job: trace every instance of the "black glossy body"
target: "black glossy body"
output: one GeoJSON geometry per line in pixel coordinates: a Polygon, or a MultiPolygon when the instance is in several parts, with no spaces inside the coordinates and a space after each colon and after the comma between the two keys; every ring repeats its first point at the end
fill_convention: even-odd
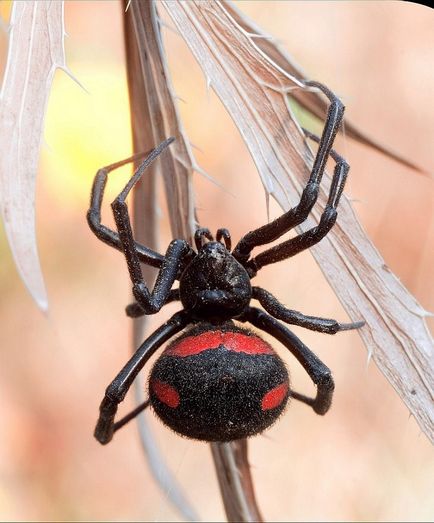
{"type": "Polygon", "coordinates": [[[119,421],[114,422],[118,407],[137,375],[152,355],[166,342],[189,326],[198,330],[189,332],[188,343],[182,342],[182,351],[172,352],[168,348],[158,359],[152,372],[150,384],[151,401],[155,411],[166,424],[185,436],[213,441],[226,441],[259,433],[278,417],[289,396],[312,407],[317,414],[325,414],[331,406],[334,384],[330,370],[282,322],[329,334],[361,327],[363,322],[343,324],[335,320],[308,316],[285,307],[265,289],[251,285],[251,280],[262,267],[291,257],[319,242],[332,229],[337,217],[337,209],[350,166],[331,148],[345,111],[342,103],[327,87],[315,82],[305,82],[306,87],[320,89],[331,101],[321,139],[306,131],[306,135],[319,144],[309,179],[297,205],[275,220],[246,234],[232,250],[230,232],[226,229],[218,229],[215,239],[208,229],[201,228],[196,231],[194,239],[195,248],[183,239],[172,240],[164,256],[135,241],[125,199],[149,165],[173,142],[173,138],[166,140],[148,154],[131,179],[112,204],[117,232],[101,224],[101,207],[108,173],[129,162],[139,160],[141,154],[99,170],[95,178],[87,218],[91,229],[99,239],[125,254],[135,300],[125,311],[131,317],[156,313],[168,302],[180,301],[183,308],[146,339],[106,389],[94,435],[102,445],[108,443],[118,429],[149,405],[148,400],[119,421]],[[317,388],[316,396],[311,398],[290,390],[282,396],[282,388],[288,380],[284,366],[275,353],[261,350],[257,337],[245,338],[232,321],[248,323],[272,336],[291,352],[304,368],[317,388]],[[304,222],[315,204],[326,163],[330,156],[335,164],[327,202],[318,224],[295,237],[284,240],[254,256],[253,249],[273,242],[304,222]],[[198,353],[197,340],[218,335],[224,337],[225,328],[232,332],[230,343],[211,347],[201,346],[198,353]],[[143,279],[141,263],[156,267],[159,271],[154,287],[150,290],[143,279]],[[264,310],[251,306],[251,300],[257,300],[264,310]],[[178,279],[179,288],[171,288],[178,279]],[[283,379],[274,391],[273,385],[283,379]],[[263,407],[270,404],[270,394],[272,408],[263,407]]]}

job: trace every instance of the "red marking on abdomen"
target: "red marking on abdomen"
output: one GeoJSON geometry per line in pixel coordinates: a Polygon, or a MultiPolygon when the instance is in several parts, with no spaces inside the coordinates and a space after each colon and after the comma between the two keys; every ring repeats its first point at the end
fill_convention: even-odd
{"type": "Polygon", "coordinates": [[[151,387],[153,391],[156,395],[159,400],[166,405],[172,408],[178,407],[180,400],[179,394],[176,389],[167,383],[157,380],[153,380],[151,383],[151,387]]]}
{"type": "Polygon", "coordinates": [[[198,354],[209,349],[215,349],[222,346],[231,351],[257,355],[258,354],[274,354],[273,349],[263,340],[257,336],[244,334],[239,332],[224,331],[207,331],[197,335],[184,338],[170,346],[165,352],[167,355],[184,357],[198,354]]]}
{"type": "Polygon", "coordinates": [[[288,383],[282,383],[272,389],[264,395],[262,399],[261,406],[262,410],[267,410],[275,408],[280,405],[287,393],[288,389],[288,383]]]}

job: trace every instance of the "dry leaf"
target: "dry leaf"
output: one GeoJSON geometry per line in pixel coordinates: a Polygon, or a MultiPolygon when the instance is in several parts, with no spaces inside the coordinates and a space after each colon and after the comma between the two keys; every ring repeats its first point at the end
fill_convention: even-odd
{"type": "Polygon", "coordinates": [[[64,35],[63,14],[63,2],[14,2],[10,23],[10,36],[7,62],[0,99],[0,205],[7,235],[16,264],[22,279],[37,303],[44,311],[49,306],[38,257],[35,233],[35,185],[44,118],[51,85],[56,68],[66,69],[63,42],[64,35]]]}
{"type": "MultiPolygon", "coordinates": [[[[299,126],[292,120],[287,98],[299,86],[297,80],[274,63],[257,45],[257,39],[243,29],[220,2],[203,1],[175,2],[164,0],[163,4],[203,70],[208,81],[234,120],[255,162],[266,190],[286,210],[297,204],[304,181],[313,161],[299,126]]],[[[404,401],[427,436],[434,442],[434,416],[433,391],[434,375],[432,351],[433,343],[424,320],[427,313],[406,290],[388,268],[359,225],[347,198],[343,198],[340,205],[338,223],[324,240],[311,251],[352,320],[366,319],[367,325],[359,331],[373,359],[404,401]]],[[[313,216],[302,225],[301,230],[307,230],[316,224],[323,209],[330,181],[326,176],[320,197],[313,216]]]]}

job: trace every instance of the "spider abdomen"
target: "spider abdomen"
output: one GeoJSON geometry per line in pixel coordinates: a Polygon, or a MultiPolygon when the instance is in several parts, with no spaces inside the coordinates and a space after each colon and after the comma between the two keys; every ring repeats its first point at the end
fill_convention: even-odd
{"type": "Polygon", "coordinates": [[[209,325],[193,329],[171,343],[156,362],[151,372],[149,383],[150,400],[154,410],[164,423],[178,433],[191,438],[209,441],[228,441],[258,434],[274,423],[285,408],[289,395],[289,378],[285,365],[269,344],[251,332],[230,324],[220,329],[209,325]]]}

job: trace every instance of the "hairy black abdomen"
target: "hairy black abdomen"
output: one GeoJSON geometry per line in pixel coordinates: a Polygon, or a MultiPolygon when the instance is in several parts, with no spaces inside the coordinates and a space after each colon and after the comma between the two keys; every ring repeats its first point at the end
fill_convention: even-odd
{"type": "Polygon", "coordinates": [[[260,433],[276,421],[285,408],[289,393],[289,378],[284,364],[277,354],[250,354],[233,352],[222,347],[185,357],[176,357],[163,354],[156,362],[151,373],[149,390],[152,407],[162,421],[176,432],[187,437],[207,441],[228,441],[247,437],[260,433]],[[172,396],[159,397],[154,386],[156,382],[172,392],[172,396]],[[176,393],[177,401],[170,401],[176,393]],[[277,391],[277,402],[272,396],[277,391]]]}

